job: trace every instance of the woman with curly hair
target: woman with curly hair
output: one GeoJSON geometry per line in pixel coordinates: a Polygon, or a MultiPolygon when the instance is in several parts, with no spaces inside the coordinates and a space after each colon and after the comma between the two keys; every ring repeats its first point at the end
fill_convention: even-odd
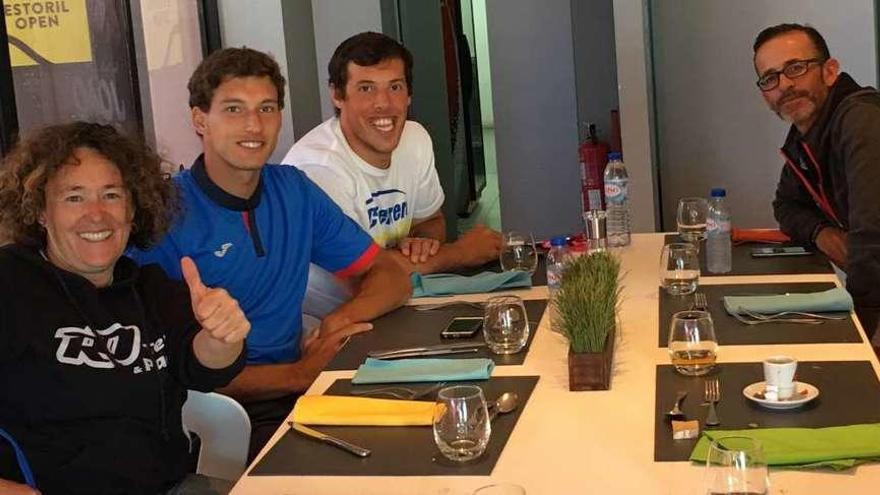
{"type": "MultiPolygon", "coordinates": [[[[244,366],[244,340],[251,325],[227,291],[203,286],[195,264],[188,258],[180,260],[186,284],[168,279],[158,265],[139,267],[122,253],[130,246],[146,247],[163,235],[174,219],[174,186],[160,176],[160,159],[150,149],[104,125],[78,122],[44,128],[22,142],[5,158],[0,175],[0,228],[14,242],[0,248],[0,400],[0,492],[50,493],[179,493],[183,486],[208,485],[210,481],[187,475],[188,441],[183,432],[180,413],[188,389],[209,390],[227,384],[244,366]]],[[[201,493],[217,493],[208,487],[201,493]]]]}

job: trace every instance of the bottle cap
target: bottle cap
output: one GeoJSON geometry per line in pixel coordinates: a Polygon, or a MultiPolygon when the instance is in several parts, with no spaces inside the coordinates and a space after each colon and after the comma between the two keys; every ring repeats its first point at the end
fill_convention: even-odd
{"type": "Polygon", "coordinates": [[[609,152],[608,155],[608,159],[609,161],[616,160],[622,160],[622,153],[620,152],[614,151],[616,152],[609,152]]]}
{"type": "Polygon", "coordinates": [[[726,190],[723,188],[713,188],[710,193],[711,197],[715,198],[716,197],[726,197],[726,190]]]}
{"type": "Polygon", "coordinates": [[[551,246],[565,246],[567,245],[567,241],[566,237],[562,236],[556,236],[551,239],[551,246]]]}

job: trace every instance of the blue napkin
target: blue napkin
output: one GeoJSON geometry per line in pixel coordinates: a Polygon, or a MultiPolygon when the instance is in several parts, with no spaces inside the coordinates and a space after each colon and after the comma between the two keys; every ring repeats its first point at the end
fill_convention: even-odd
{"type": "Polygon", "coordinates": [[[742,309],[761,314],[789,311],[818,312],[847,312],[853,310],[853,300],[849,293],[843,288],[838,287],[825,291],[810,293],[796,293],[761,296],[724,296],[723,301],[726,311],[730,314],[740,313],[742,309]]]}
{"type": "Polygon", "coordinates": [[[381,360],[368,357],[364,364],[359,367],[352,381],[353,384],[395,383],[402,382],[426,382],[480,380],[488,379],[491,375],[495,363],[490,359],[483,358],[461,359],[415,359],[381,360]]]}
{"type": "Polygon", "coordinates": [[[413,289],[412,297],[446,296],[450,295],[489,292],[501,289],[531,287],[531,276],[528,272],[516,271],[508,271],[500,273],[488,272],[483,272],[469,277],[455,274],[438,274],[422,275],[418,273],[412,273],[411,278],[413,289]]]}

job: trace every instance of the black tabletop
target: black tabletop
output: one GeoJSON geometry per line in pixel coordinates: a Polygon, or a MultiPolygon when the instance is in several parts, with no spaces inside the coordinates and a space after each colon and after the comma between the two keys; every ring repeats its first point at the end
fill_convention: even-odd
{"type": "MultiPolygon", "coordinates": [[[[703,243],[700,250],[700,258],[701,276],[728,275],[757,275],[792,274],[834,273],[833,267],[824,255],[818,252],[805,256],[772,257],[768,258],[755,258],[751,256],[751,249],[765,247],[780,247],[776,244],[750,243],[732,246],[732,271],[725,274],[713,274],[708,272],[706,263],[705,250],[705,243],[703,243]]],[[[665,244],[683,241],[677,234],[666,234],[665,239],[665,244]]]]}
{"type": "MultiPolygon", "coordinates": [[[[749,326],[740,322],[726,312],[723,305],[722,297],[728,295],[746,295],[800,293],[823,291],[835,287],[831,282],[812,282],[806,283],[737,284],[731,285],[701,285],[698,290],[706,295],[713,320],[717,341],[721,345],[792,344],[819,343],[857,343],[863,341],[852,319],[838,320],[830,320],[818,325],[783,323],[766,324],[749,326]]],[[[672,314],[678,311],[691,309],[693,302],[693,296],[671,296],[659,287],[659,314],[660,330],[658,334],[658,345],[665,348],[668,344],[669,326],[672,314]]],[[[827,313],[831,315],[844,315],[847,313],[827,313]]]]}
{"type": "MultiPolygon", "coordinates": [[[[483,310],[469,305],[455,305],[428,311],[418,311],[411,306],[404,306],[381,317],[373,322],[374,327],[371,331],[355,335],[327,366],[325,370],[346,370],[357,369],[366,359],[368,352],[379,350],[403,348],[458,342],[484,342],[482,332],[469,339],[441,339],[440,333],[454,316],[483,316],[483,310]]],[[[518,365],[523,363],[547,304],[547,299],[523,301],[529,319],[530,333],[526,346],[520,353],[509,355],[495,355],[485,348],[478,352],[466,354],[453,354],[437,358],[492,358],[497,365],[518,365]]]]}
{"type": "MultiPolygon", "coordinates": [[[[869,361],[828,361],[824,362],[799,362],[795,379],[818,387],[820,394],[818,398],[797,409],[789,410],[769,410],[746,398],[741,391],[747,386],[763,380],[762,363],[722,363],[711,375],[720,378],[722,395],[717,410],[721,424],[717,429],[727,430],[781,427],[827,427],[880,422],[880,383],[869,361]]],[[[665,412],[671,409],[678,391],[689,392],[682,406],[688,420],[699,420],[703,429],[708,408],[703,406],[705,377],[690,377],[681,375],[670,365],[659,365],[656,369],[655,426],[654,461],[683,461],[688,459],[698,439],[672,440],[671,423],[665,419],[665,412]]]]}
{"type": "MultiPolygon", "coordinates": [[[[253,469],[250,475],[287,476],[485,476],[490,475],[538,381],[538,376],[513,376],[509,377],[492,377],[489,381],[473,382],[482,388],[488,401],[492,401],[506,391],[516,392],[519,397],[519,408],[509,413],[498,416],[492,424],[492,433],[486,452],[476,460],[460,464],[447,460],[435,446],[432,426],[382,427],[354,426],[314,426],[318,430],[372,450],[372,455],[366,458],[358,458],[337,448],[313,440],[291,431],[286,432],[253,469]]],[[[348,395],[353,387],[349,380],[338,380],[328,389],[327,394],[348,395]]]]}

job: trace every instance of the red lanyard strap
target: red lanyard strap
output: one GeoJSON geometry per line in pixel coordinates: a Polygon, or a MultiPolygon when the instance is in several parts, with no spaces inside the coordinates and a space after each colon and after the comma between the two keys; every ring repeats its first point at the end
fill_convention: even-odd
{"type": "Polygon", "coordinates": [[[783,150],[779,150],[786,162],[786,163],[799,179],[802,184],[826,216],[833,220],[838,227],[843,228],[843,226],[835,212],[825,192],[821,175],[821,170],[817,162],[808,147],[804,143],[804,148],[806,152],[817,172],[819,179],[819,187],[821,191],[817,192],[804,175],[783,150]]]}

